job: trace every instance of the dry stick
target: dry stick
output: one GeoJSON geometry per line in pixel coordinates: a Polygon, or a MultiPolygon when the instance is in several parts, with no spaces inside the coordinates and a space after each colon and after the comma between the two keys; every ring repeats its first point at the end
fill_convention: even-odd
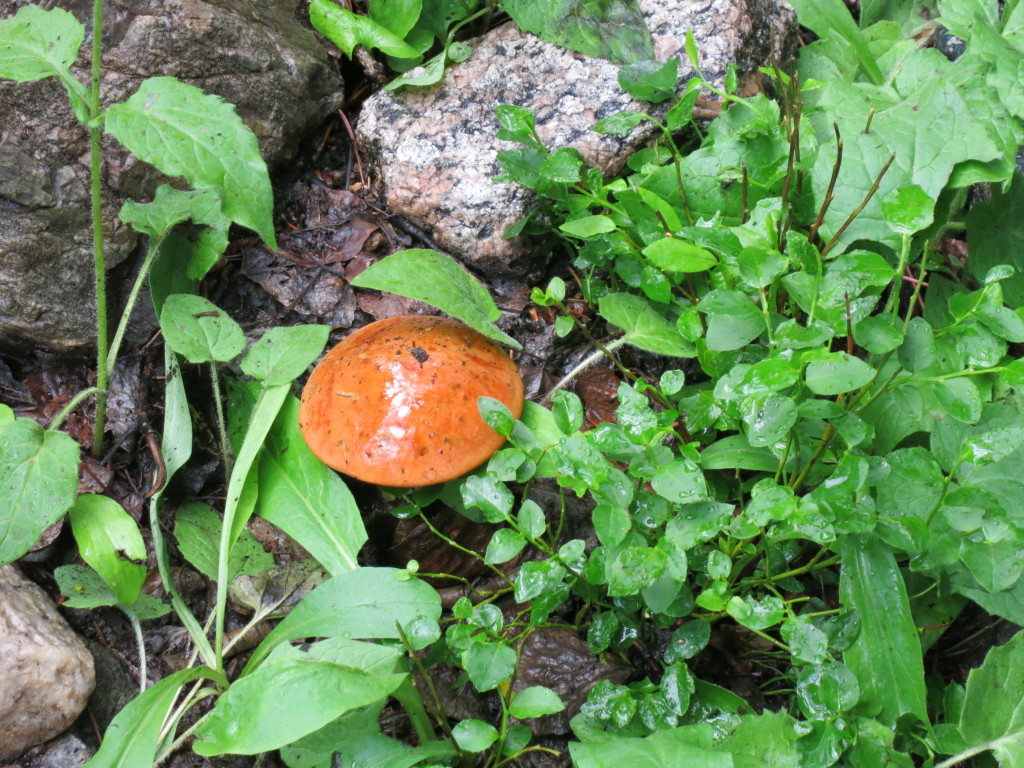
{"type": "Polygon", "coordinates": [[[360,155],[359,154],[353,129],[351,125],[343,111],[339,109],[338,113],[342,120],[345,126],[347,134],[355,150],[355,155],[360,182],[363,187],[366,187],[366,182],[360,155]]]}
{"type": "Polygon", "coordinates": [[[895,153],[893,153],[880,171],[862,202],[850,215],[821,252],[822,259],[834,247],[843,233],[849,226],[860,214],[877,191],[881,181],[895,159],[895,153]]]}
{"type": "MultiPolygon", "coordinates": [[[[787,164],[787,170],[781,195],[781,206],[784,211],[787,207],[790,188],[794,171],[799,132],[798,128],[800,116],[800,110],[794,105],[792,109],[792,128],[789,139],[789,148],[787,164]]],[[[776,240],[776,249],[780,252],[784,250],[785,244],[784,216],[780,215],[777,227],[776,240]]]]}
{"type": "Polygon", "coordinates": [[[830,180],[822,206],[816,219],[809,230],[808,235],[808,241],[813,244],[817,235],[818,230],[821,225],[833,198],[835,186],[842,161],[843,149],[843,143],[837,123],[833,122],[836,139],[837,155],[830,180]]]}

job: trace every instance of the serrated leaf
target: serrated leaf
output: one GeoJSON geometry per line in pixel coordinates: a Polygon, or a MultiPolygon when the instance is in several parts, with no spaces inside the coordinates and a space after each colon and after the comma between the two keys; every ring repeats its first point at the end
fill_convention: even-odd
{"type": "Polygon", "coordinates": [[[6,564],[21,557],[37,542],[44,531],[66,513],[74,503],[78,485],[79,445],[69,435],[57,431],[45,430],[30,419],[20,418],[0,426],[0,564],[6,564]]]}
{"type": "Polygon", "coordinates": [[[353,286],[385,291],[428,303],[490,338],[498,341],[520,350],[522,345],[497,328],[494,322],[501,317],[501,312],[485,288],[452,258],[436,251],[423,249],[411,249],[394,253],[365,270],[351,282],[353,286]]]}
{"type": "Polygon", "coordinates": [[[139,158],[171,177],[184,176],[195,189],[211,188],[216,190],[222,202],[224,216],[254,231],[272,248],[276,248],[272,217],[273,201],[269,177],[256,137],[236,113],[234,106],[217,97],[171,77],[154,77],[144,81],[135,94],[122,103],[112,105],[106,112],[104,128],[139,158]]]}

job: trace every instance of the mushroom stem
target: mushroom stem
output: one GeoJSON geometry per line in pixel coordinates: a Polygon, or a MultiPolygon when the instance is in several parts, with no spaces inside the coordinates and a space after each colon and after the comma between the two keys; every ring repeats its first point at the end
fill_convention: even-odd
{"type": "Polygon", "coordinates": [[[550,401],[554,393],[562,389],[569,383],[580,373],[588,367],[603,357],[607,356],[610,352],[626,343],[626,338],[622,337],[611,342],[596,350],[584,359],[571,370],[559,381],[554,386],[541,402],[541,404],[546,406],[550,401]]]}

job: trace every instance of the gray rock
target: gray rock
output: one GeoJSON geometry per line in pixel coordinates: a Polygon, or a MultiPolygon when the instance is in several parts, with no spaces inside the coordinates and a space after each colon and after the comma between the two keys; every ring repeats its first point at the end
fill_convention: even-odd
{"type": "MultiPolygon", "coordinates": [[[[105,3],[103,105],[125,100],[147,76],[173,75],[235,104],[241,117],[259,138],[261,151],[272,171],[288,164],[309,132],[342,103],[341,82],[320,45],[294,18],[295,0],[254,3],[241,0],[111,0],[105,3]]],[[[53,79],[21,84],[0,80],[0,300],[0,346],[33,344],[57,351],[83,350],[94,345],[95,319],[89,199],[88,147],[86,131],[73,119],[62,87],[53,79]]],[[[137,241],[136,235],[115,218],[125,196],[146,201],[162,178],[108,138],[104,141],[105,211],[108,269],[125,259],[137,241]]],[[[60,0],[50,5],[64,6],[90,27],[92,4],[86,0],[60,0]]],[[[75,74],[87,83],[91,32],[87,35],[75,74]]],[[[10,17],[29,0],[0,0],[0,18],[10,17]]]]}
{"type": "MultiPolygon", "coordinates": [[[[449,69],[441,83],[428,89],[405,88],[395,92],[378,92],[363,106],[357,130],[362,150],[377,164],[390,208],[429,232],[437,243],[476,268],[492,275],[504,274],[530,246],[521,237],[508,242],[501,237],[505,227],[524,216],[535,202],[531,192],[515,184],[498,184],[490,181],[499,171],[497,152],[517,146],[497,139],[494,111],[499,104],[513,104],[534,110],[539,135],[548,146],[573,146],[606,174],[618,172],[630,155],[649,140],[655,129],[646,124],[625,138],[598,135],[589,130],[597,120],[627,109],[655,113],[659,108],[633,99],[617,85],[617,65],[560,48],[507,24],[471,42],[475,50],[468,60],[449,69]]],[[[772,27],[780,60],[784,60],[796,33],[795,13],[781,0],[639,0],[654,38],[656,56],[663,61],[674,56],[682,60],[680,83],[693,76],[684,53],[686,31],[692,28],[706,77],[721,84],[729,63],[736,63],[742,84],[757,88],[760,67],[768,63],[772,27]]]]}
{"type": "Polygon", "coordinates": [[[0,669],[0,761],[12,759],[28,748],[46,741],[66,729],[84,708],[94,685],[94,662],[82,640],[73,632],[41,589],[23,576],[13,565],[0,567],[0,669]]]}
{"type": "Polygon", "coordinates": [[[93,756],[94,752],[80,738],[72,733],[65,733],[41,746],[31,750],[20,758],[11,763],[0,763],[0,768],[83,768],[93,756]]]}

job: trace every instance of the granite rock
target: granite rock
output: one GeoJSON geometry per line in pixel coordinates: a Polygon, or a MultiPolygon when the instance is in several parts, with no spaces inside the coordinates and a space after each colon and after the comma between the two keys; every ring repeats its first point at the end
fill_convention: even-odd
{"type": "Polygon", "coordinates": [[[12,565],[0,566],[0,670],[0,762],[12,759],[27,749],[54,737],[69,726],[84,708],[94,685],[94,661],[83,642],[68,626],[52,602],[39,587],[27,579],[12,565]]]}
{"type": "MultiPolygon", "coordinates": [[[[342,104],[342,83],[318,41],[295,19],[296,0],[253,3],[242,0],[110,0],[104,3],[103,106],[128,98],[146,77],[172,75],[232,103],[260,141],[261,152],[272,171],[288,164],[311,131],[342,104]]],[[[54,78],[20,84],[0,79],[0,260],[0,347],[36,345],[55,351],[84,351],[94,345],[95,315],[89,196],[89,151],[86,130],[73,119],[66,94],[54,78]]],[[[104,141],[104,214],[108,270],[125,259],[138,240],[136,235],[116,218],[125,197],[146,201],[163,178],[108,137],[104,141]]],[[[74,73],[82,82],[88,82],[92,3],[85,0],[59,0],[54,4],[74,13],[88,29],[74,73]]],[[[9,18],[29,0],[0,0],[0,18],[9,18]]]]}
{"type": "MultiPolygon", "coordinates": [[[[663,108],[634,100],[617,85],[617,65],[558,47],[508,23],[471,42],[475,52],[464,62],[451,67],[437,86],[379,92],[366,101],[356,127],[361,149],[376,165],[389,207],[429,233],[440,246],[491,277],[510,273],[530,246],[523,238],[503,240],[504,227],[523,217],[535,203],[532,192],[515,184],[502,184],[491,181],[500,171],[496,153],[517,146],[497,139],[496,106],[509,103],[535,111],[538,134],[548,146],[574,146],[594,166],[611,175],[618,171],[632,153],[649,141],[655,128],[646,122],[625,138],[595,134],[590,129],[597,120],[627,109],[654,113],[663,108]]],[[[701,68],[710,81],[721,83],[731,62],[736,64],[744,90],[756,90],[760,81],[759,67],[769,63],[772,39],[779,59],[786,60],[795,39],[796,21],[792,9],[782,0],[640,0],[660,61],[675,57],[681,60],[680,83],[693,76],[684,51],[687,29],[692,30],[701,56],[701,68]]]]}

